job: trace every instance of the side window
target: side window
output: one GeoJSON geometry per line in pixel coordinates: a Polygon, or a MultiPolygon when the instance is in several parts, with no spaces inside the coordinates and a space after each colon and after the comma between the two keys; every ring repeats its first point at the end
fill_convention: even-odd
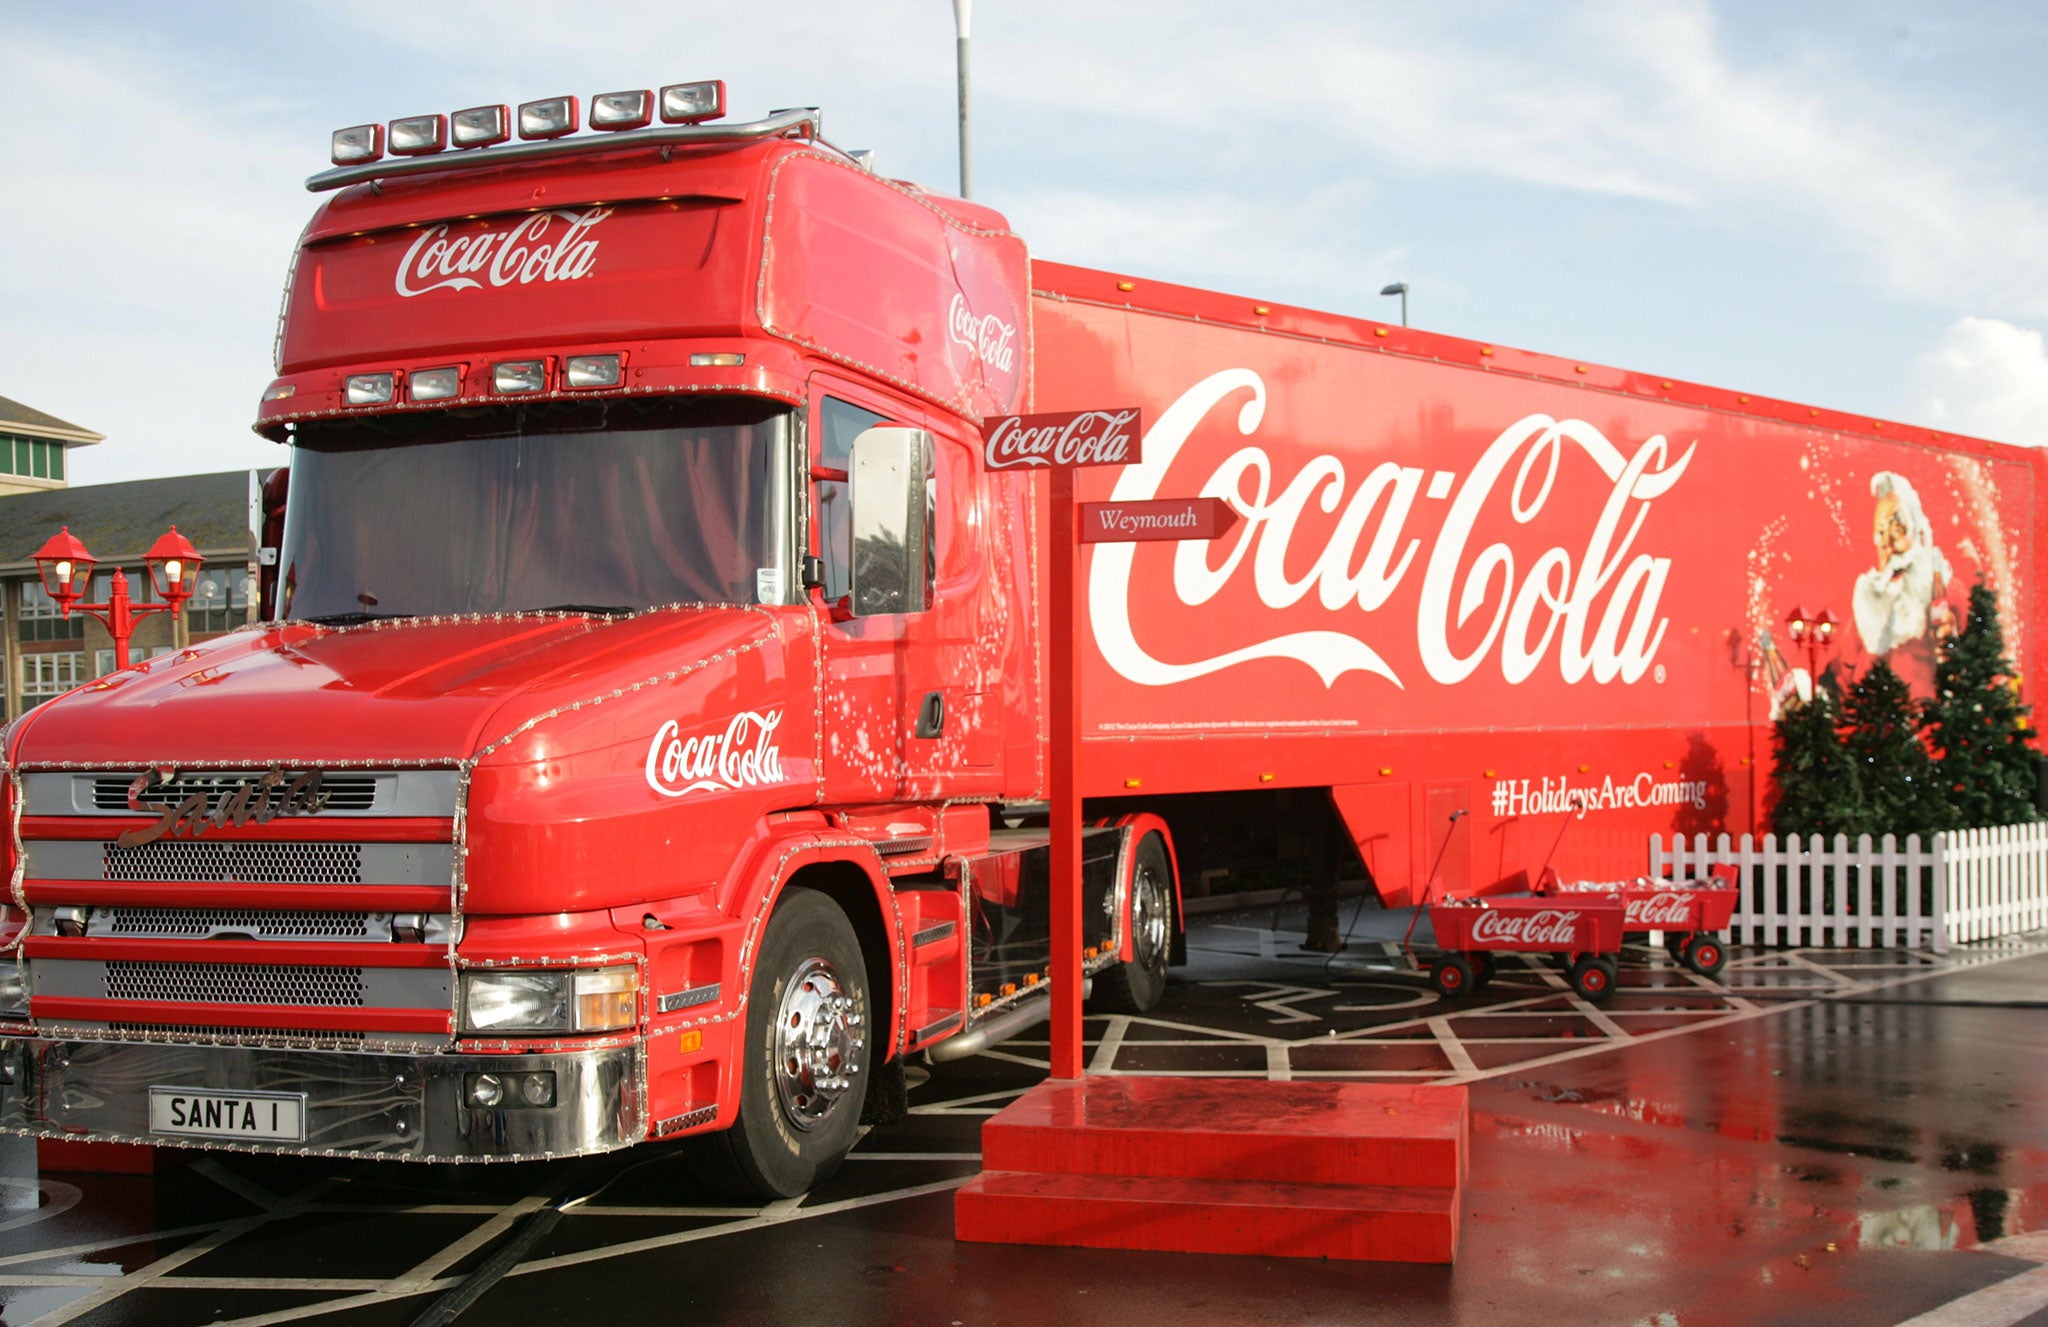
{"type": "Polygon", "coordinates": [[[849,485],[844,481],[854,439],[869,428],[889,422],[885,416],[831,397],[821,397],[813,457],[814,547],[824,566],[823,597],[828,604],[837,603],[851,592],[851,515],[848,502],[849,485]]]}

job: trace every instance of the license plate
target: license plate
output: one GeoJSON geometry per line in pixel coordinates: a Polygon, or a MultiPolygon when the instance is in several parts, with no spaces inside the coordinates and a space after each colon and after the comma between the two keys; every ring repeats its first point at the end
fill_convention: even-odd
{"type": "Polygon", "coordinates": [[[233,1139],[304,1141],[306,1094],[233,1092],[162,1086],[149,1089],[149,1127],[152,1134],[233,1139]]]}

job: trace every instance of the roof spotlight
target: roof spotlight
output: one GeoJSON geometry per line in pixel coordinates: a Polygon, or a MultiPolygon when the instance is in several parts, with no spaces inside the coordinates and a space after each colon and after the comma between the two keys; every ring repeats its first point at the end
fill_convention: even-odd
{"type": "Polygon", "coordinates": [[[653,107],[652,95],[646,90],[601,93],[592,98],[589,120],[591,129],[613,131],[635,129],[648,125],[652,121],[653,107]]]}
{"type": "Polygon", "coordinates": [[[669,123],[698,123],[723,117],[726,112],[725,83],[719,79],[664,86],[660,91],[660,114],[663,121],[669,123]]]}
{"type": "Polygon", "coordinates": [[[564,96],[524,103],[518,107],[518,135],[523,139],[552,139],[574,133],[578,127],[578,99],[573,96],[564,96]]]}
{"type": "Polygon", "coordinates": [[[331,157],[335,165],[352,165],[376,160],[384,156],[385,130],[383,124],[364,124],[334,131],[331,137],[331,157]]]}
{"type": "Polygon", "coordinates": [[[389,127],[389,144],[393,155],[424,155],[442,151],[447,146],[447,116],[438,114],[407,117],[391,121],[389,127]]]}
{"type": "Polygon", "coordinates": [[[470,108],[455,112],[451,118],[451,133],[453,145],[458,148],[485,147],[505,142],[511,137],[511,112],[509,106],[503,104],[470,108]]]}

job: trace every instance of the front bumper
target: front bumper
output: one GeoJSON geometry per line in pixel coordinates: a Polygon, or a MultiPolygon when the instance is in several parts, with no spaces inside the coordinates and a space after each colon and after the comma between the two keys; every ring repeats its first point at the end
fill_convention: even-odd
{"type": "Polygon", "coordinates": [[[428,1162],[528,1160],[609,1151],[645,1138],[644,1048],[638,1044],[529,1055],[388,1054],[284,1050],[253,1047],[0,1038],[0,1132],[70,1140],[428,1162]],[[304,1141],[152,1134],[149,1105],[151,1087],[304,1096],[304,1141]],[[464,1075],[489,1072],[555,1072],[557,1105],[543,1109],[476,1109],[463,1105],[464,1075]]]}

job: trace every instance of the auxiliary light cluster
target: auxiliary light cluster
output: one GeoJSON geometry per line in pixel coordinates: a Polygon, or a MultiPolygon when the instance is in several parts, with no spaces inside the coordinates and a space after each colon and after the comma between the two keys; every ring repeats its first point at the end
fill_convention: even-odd
{"type": "MultiPolygon", "coordinates": [[[[520,104],[516,110],[503,104],[474,107],[452,113],[409,116],[383,124],[364,124],[333,132],[331,159],[337,167],[378,161],[388,152],[394,156],[422,156],[454,149],[484,148],[507,142],[516,134],[522,140],[553,140],[578,132],[581,104],[576,96],[559,96],[520,104]]],[[[590,99],[588,128],[613,132],[646,128],[658,117],[666,124],[696,124],[722,117],[726,112],[725,83],[713,80],[663,86],[657,92],[630,90],[596,94],[590,99]]]]}

